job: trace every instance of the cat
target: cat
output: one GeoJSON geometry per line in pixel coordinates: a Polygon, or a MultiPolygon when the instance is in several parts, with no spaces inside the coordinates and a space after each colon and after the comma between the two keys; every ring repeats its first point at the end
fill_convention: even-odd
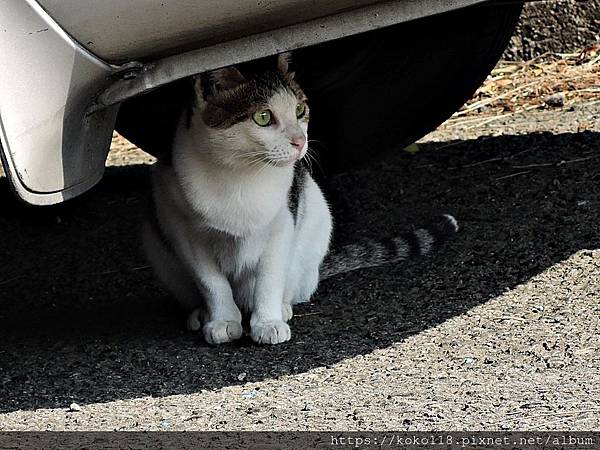
{"type": "Polygon", "coordinates": [[[332,217],[325,197],[304,163],[308,150],[308,126],[310,111],[306,97],[289,68],[289,54],[281,54],[272,68],[249,75],[232,66],[195,76],[193,80],[194,101],[181,119],[175,137],[170,161],[158,162],[152,172],[152,208],[143,230],[144,249],[154,271],[182,305],[189,311],[188,328],[201,331],[208,344],[222,344],[240,338],[243,333],[242,318],[248,319],[249,335],[254,342],[261,344],[277,344],[290,340],[291,333],[288,323],[293,314],[292,306],[297,303],[308,302],[317,288],[320,279],[340,273],[428,253],[437,244],[456,232],[458,227],[453,217],[446,214],[430,229],[420,229],[403,237],[375,242],[358,243],[333,252],[326,260],[332,233],[332,217]]]}

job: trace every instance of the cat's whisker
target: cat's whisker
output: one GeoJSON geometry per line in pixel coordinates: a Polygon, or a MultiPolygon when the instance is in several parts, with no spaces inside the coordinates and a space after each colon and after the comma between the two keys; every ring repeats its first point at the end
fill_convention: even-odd
{"type": "MultiPolygon", "coordinates": [[[[318,166],[322,173],[323,171],[324,173],[323,167],[321,164],[319,157],[319,153],[316,151],[312,151],[311,155],[315,162],[318,166]]],[[[312,149],[308,148],[311,150],[314,150],[312,149]]]]}
{"type": "Polygon", "coordinates": [[[237,154],[232,156],[232,159],[237,160],[253,159],[254,157],[258,156],[262,156],[264,155],[264,151],[257,151],[255,152],[249,152],[241,154],[237,154]]]}
{"type": "Polygon", "coordinates": [[[308,139],[308,144],[313,143],[317,143],[323,145],[327,145],[322,141],[314,139],[308,139]]]}
{"type": "Polygon", "coordinates": [[[266,168],[271,166],[271,164],[272,164],[270,160],[264,157],[264,154],[259,160],[260,164],[256,173],[255,172],[255,177],[258,177],[266,168]]]}
{"type": "Polygon", "coordinates": [[[252,169],[257,166],[260,171],[268,161],[265,156],[264,151],[256,151],[254,152],[248,152],[243,154],[235,155],[231,160],[239,160],[243,162],[242,168],[252,169]]]}
{"type": "Polygon", "coordinates": [[[310,174],[312,175],[313,171],[312,166],[312,161],[310,153],[309,154],[308,149],[303,160],[306,161],[307,168],[310,174]]]}
{"type": "Polygon", "coordinates": [[[261,156],[261,157],[254,160],[252,165],[249,167],[253,168],[256,167],[257,169],[255,176],[256,178],[268,165],[268,160],[263,156],[261,156]]]}
{"type": "Polygon", "coordinates": [[[317,166],[321,172],[324,172],[321,164],[319,160],[317,155],[315,153],[312,148],[308,147],[306,155],[308,159],[306,160],[310,161],[310,166],[311,174],[313,173],[312,168],[312,163],[314,162],[317,166]]]}
{"type": "Polygon", "coordinates": [[[259,160],[250,160],[252,161],[248,161],[248,162],[244,167],[248,169],[253,169],[260,166],[261,161],[259,160]]]}

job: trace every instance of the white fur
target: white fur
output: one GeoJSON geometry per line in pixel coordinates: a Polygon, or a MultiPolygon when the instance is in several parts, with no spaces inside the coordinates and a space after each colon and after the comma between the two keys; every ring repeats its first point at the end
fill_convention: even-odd
{"type": "Polygon", "coordinates": [[[449,214],[443,214],[443,218],[444,217],[449,220],[454,232],[458,232],[459,228],[459,225],[455,217],[449,214]]]}
{"type": "Polygon", "coordinates": [[[423,229],[418,229],[414,231],[414,235],[418,238],[419,246],[419,250],[422,255],[426,255],[430,253],[433,248],[435,242],[435,238],[433,236],[430,231],[423,229]]]}
{"type": "Polygon", "coordinates": [[[288,207],[288,193],[292,182],[294,161],[304,157],[308,148],[297,149],[290,144],[291,137],[307,133],[307,122],[296,118],[296,97],[285,89],[273,95],[269,105],[277,120],[276,126],[260,127],[250,119],[223,130],[210,128],[204,124],[199,113],[193,115],[191,128],[179,127],[173,149],[173,167],[157,164],[153,174],[153,192],[159,227],[170,245],[165,245],[150,225],[144,228],[144,246],[148,257],[157,274],[186,308],[193,311],[188,322],[190,328],[199,328],[201,322],[205,339],[212,344],[229,342],[242,336],[242,312],[249,315],[250,335],[255,342],[275,344],[289,340],[291,335],[287,322],[292,316],[292,304],[308,301],[317,287],[319,266],[328,250],[332,225],[329,209],[321,191],[309,175],[299,200],[296,224],[288,207]]]}

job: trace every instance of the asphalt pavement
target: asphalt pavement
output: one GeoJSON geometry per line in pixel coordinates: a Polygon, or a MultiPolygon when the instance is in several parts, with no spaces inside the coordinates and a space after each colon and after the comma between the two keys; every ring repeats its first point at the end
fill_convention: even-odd
{"type": "Polygon", "coordinates": [[[455,214],[462,227],[459,235],[432,258],[345,274],[323,282],[311,305],[297,308],[289,344],[258,347],[246,339],[230,345],[210,348],[199,335],[184,330],[185,318],[152,275],[139,250],[139,223],[147,204],[149,166],[131,157],[123,167],[109,167],[101,184],[79,199],[49,208],[29,208],[15,201],[5,180],[0,180],[0,268],[0,430],[423,430],[446,429],[495,430],[588,430],[600,427],[600,103],[563,110],[525,113],[476,128],[467,126],[442,129],[423,140],[414,154],[397,149],[385,160],[328,179],[324,186],[334,210],[337,242],[341,245],[364,236],[397,234],[439,213],[455,214]]]}

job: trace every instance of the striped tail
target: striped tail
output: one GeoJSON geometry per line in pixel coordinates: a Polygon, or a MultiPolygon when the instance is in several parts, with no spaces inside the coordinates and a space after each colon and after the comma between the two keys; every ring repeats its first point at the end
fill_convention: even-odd
{"type": "Polygon", "coordinates": [[[443,243],[457,233],[459,227],[455,218],[449,214],[444,214],[428,225],[411,232],[405,233],[397,237],[378,240],[371,240],[345,246],[339,249],[331,251],[322,263],[320,270],[320,280],[351,271],[393,263],[428,255],[443,243]]]}

